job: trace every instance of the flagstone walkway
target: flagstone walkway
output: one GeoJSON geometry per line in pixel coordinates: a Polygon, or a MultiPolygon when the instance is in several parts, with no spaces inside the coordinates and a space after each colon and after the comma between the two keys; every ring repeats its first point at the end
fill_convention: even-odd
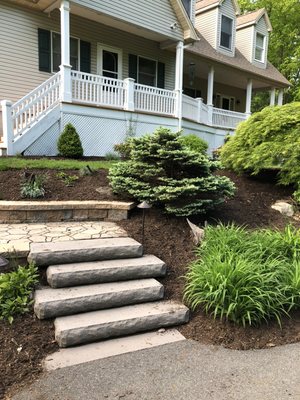
{"type": "Polygon", "coordinates": [[[0,255],[6,255],[9,253],[16,253],[18,257],[26,257],[29,250],[30,243],[35,242],[57,242],[73,240],[106,238],[117,237],[123,237],[127,236],[126,232],[116,224],[111,222],[104,222],[85,221],[81,222],[65,222],[43,223],[15,224],[0,224],[0,255]]]}

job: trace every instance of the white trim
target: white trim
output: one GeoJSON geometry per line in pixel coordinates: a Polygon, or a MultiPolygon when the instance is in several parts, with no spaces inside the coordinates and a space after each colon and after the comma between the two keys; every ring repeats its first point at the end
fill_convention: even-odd
{"type": "Polygon", "coordinates": [[[117,79],[123,79],[123,50],[120,48],[116,48],[105,44],[99,43],[97,43],[97,74],[103,76],[103,65],[102,61],[103,61],[102,55],[102,51],[104,50],[110,52],[112,52],[118,54],[118,74],[117,79]]]}

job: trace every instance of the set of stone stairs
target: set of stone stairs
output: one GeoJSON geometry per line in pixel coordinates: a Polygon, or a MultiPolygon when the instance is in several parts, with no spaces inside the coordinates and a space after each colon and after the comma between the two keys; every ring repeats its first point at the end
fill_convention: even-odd
{"type": "Polygon", "coordinates": [[[165,330],[165,328],[186,323],[189,317],[189,310],[182,304],[164,300],[164,286],[154,278],[166,276],[166,267],[164,262],[152,255],[143,255],[142,245],[131,238],[121,238],[83,240],[55,243],[32,243],[28,259],[40,266],[47,266],[47,280],[50,286],[44,287],[35,292],[34,310],[39,319],[55,318],[55,338],[61,348],[66,348],[46,359],[46,369],[52,369],[106,356],[137,349],[149,347],[149,340],[151,345],[158,345],[184,339],[180,333],[174,330],[165,330]]]}

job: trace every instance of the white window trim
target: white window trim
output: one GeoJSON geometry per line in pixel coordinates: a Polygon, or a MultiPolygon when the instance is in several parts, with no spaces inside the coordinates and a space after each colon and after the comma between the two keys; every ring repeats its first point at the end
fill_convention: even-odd
{"type": "MultiPolygon", "coordinates": [[[[223,100],[224,99],[230,100],[229,101],[229,105],[232,99],[233,101],[233,110],[227,110],[230,111],[235,111],[236,107],[236,100],[235,96],[231,96],[220,94],[222,93],[218,93],[215,95],[220,97],[220,106],[221,106],[222,106],[223,100]]],[[[219,107],[221,108],[222,108],[222,107],[219,107]]]]}
{"type": "Polygon", "coordinates": [[[254,59],[255,61],[260,63],[265,64],[266,45],[266,35],[255,30],[255,38],[254,55],[254,59]],[[262,48],[259,46],[257,46],[257,36],[258,34],[262,36],[263,36],[263,48],[262,48]],[[256,51],[257,47],[263,50],[262,55],[262,59],[260,60],[256,58],[256,51]]]}
{"type": "Polygon", "coordinates": [[[235,27],[234,20],[231,16],[227,15],[224,13],[220,13],[220,22],[219,37],[218,44],[220,49],[224,50],[228,52],[233,52],[234,40],[234,33],[235,27]],[[231,40],[231,44],[230,48],[225,47],[221,45],[222,26],[222,18],[223,16],[231,20],[232,22],[232,27],[231,40]]]}
{"type": "Polygon", "coordinates": [[[118,75],[117,79],[123,79],[123,53],[122,49],[114,47],[99,43],[97,43],[97,74],[101,76],[103,76],[103,70],[102,65],[103,67],[103,62],[102,51],[104,50],[110,52],[117,53],[118,55],[118,75]]]}
{"type": "MultiPolygon", "coordinates": [[[[58,71],[54,71],[53,68],[53,34],[57,34],[61,36],[61,34],[60,32],[51,30],[50,32],[50,36],[51,52],[51,71],[52,73],[56,73],[58,71]]],[[[76,39],[78,42],[78,71],[80,71],[80,66],[81,68],[80,61],[80,39],[79,37],[71,36],[70,35],[70,39],[76,39]]]]}
{"type": "Polygon", "coordinates": [[[138,55],[137,58],[137,80],[138,82],[136,83],[139,83],[139,59],[142,58],[150,61],[154,61],[156,63],[155,78],[155,83],[154,87],[157,87],[158,73],[158,60],[147,57],[140,55],[138,55]]]}

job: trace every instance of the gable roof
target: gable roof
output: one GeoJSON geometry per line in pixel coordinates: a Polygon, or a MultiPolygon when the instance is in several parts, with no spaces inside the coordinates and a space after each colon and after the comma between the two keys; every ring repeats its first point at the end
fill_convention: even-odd
{"type": "MultiPolygon", "coordinates": [[[[195,10],[197,15],[198,14],[204,12],[217,7],[221,5],[222,4],[224,0],[196,0],[195,10]]],[[[235,9],[235,11],[237,15],[240,14],[240,9],[237,0],[231,0],[235,9]]]]}
{"type": "Polygon", "coordinates": [[[266,10],[265,8],[261,8],[263,9],[256,10],[252,12],[249,12],[243,15],[238,16],[237,19],[237,30],[240,29],[253,25],[258,23],[258,22],[263,16],[265,19],[265,21],[269,32],[272,31],[272,26],[266,10]]]}
{"type": "Polygon", "coordinates": [[[185,51],[195,54],[202,58],[212,60],[217,62],[239,70],[246,72],[250,75],[254,75],[262,79],[276,84],[281,87],[286,87],[290,86],[290,82],[270,63],[268,61],[266,69],[264,69],[257,67],[248,61],[241,52],[237,48],[235,51],[235,57],[230,57],[226,56],[214,49],[204,37],[198,32],[200,40],[189,47],[187,47],[185,51]]]}
{"type": "Polygon", "coordinates": [[[181,0],[170,0],[170,3],[173,8],[177,18],[181,25],[184,33],[184,39],[188,41],[193,41],[198,40],[198,38],[197,33],[191,20],[187,14],[184,6],[181,0]]]}

